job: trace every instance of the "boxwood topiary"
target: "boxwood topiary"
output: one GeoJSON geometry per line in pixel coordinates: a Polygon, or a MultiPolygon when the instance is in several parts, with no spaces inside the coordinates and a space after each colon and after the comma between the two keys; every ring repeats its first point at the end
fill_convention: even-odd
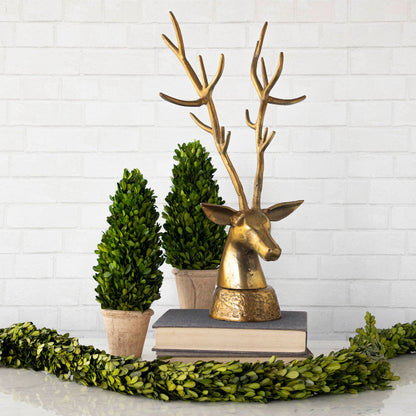
{"type": "Polygon", "coordinates": [[[109,197],[113,202],[109,209],[111,214],[107,219],[109,226],[95,252],[98,256],[98,265],[94,267],[96,273],[93,277],[98,282],[96,299],[101,305],[101,309],[108,309],[138,311],[144,311],[148,309],[153,301],[160,298],[159,289],[162,283],[162,274],[159,268],[164,262],[161,247],[161,239],[160,226],[157,222],[159,215],[156,209],[153,190],[147,187],[147,182],[137,168],[130,172],[125,168],[122,180],[118,183],[115,195],[109,197]]]}
{"type": "Polygon", "coordinates": [[[198,140],[188,143],[184,143],[175,150],[174,160],[178,162],[172,169],[172,183],[171,190],[165,199],[166,203],[162,216],[166,220],[162,237],[162,245],[166,253],[166,262],[179,269],[216,269],[220,262],[224,244],[227,236],[224,226],[216,225],[207,218],[200,207],[201,202],[223,205],[224,201],[219,195],[219,187],[214,178],[215,169],[212,164],[210,155],[198,140]]]}

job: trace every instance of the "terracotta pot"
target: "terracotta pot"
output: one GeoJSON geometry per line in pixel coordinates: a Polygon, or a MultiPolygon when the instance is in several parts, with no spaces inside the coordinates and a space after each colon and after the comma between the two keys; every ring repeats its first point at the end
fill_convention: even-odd
{"type": "Polygon", "coordinates": [[[204,270],[180,270],[173,267],[173,274],[175,275],[176,285],[179,299],[180,309],[208,309],[210,308],[218,276],[218,269],[204,270]]]}
{"type": "Polygon", "coordinates": [[[140,359],[143,349],[143,347],[150,319],[150,317],[154,314],[153,310],[149,309],[143,312],[137,311],[126,311],[102,309],[101,312],[104,318],[110,354],[118,356],[128,356],[133,355],[140,359]]]}

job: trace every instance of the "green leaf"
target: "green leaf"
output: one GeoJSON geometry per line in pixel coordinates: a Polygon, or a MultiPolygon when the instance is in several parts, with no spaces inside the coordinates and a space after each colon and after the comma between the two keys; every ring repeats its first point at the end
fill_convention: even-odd
{"type": "Polygon", "coordinates": [[[336,362],[334,362],[325,367],[325,371],[329,372],[333,372],[341,368],[341,367],[340,363],[336,362]]]}

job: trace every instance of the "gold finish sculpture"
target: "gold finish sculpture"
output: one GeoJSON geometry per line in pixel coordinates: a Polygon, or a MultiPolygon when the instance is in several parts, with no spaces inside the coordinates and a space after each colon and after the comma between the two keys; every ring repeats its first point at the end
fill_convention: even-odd
{"type": "Polygon", "coordinates": [[[239,211],[228,207],[204,203],[200,204],[208,218],[218,225],[231,225],[225,245],[219,270],[218,282],[209,316],[217,319],[235,321],[266,321],[280,318],[280,311],[275,291],[266,282],[258,256],[267,261],[277,260],[282,251],[270,234],[271,221],[278,221],[289,215],[302,204],[303,200],[279,203],[265,209],[261,209],[260,202],[263,182],[264,160],[264,152],[275,135],[275,130],[268,134],[268,128],[263,129],[265,113],[268,104],[289,105],[305,100],[306,96],[290,99],[275,98],[269,94],[280,77],[283,66],[283,52],[280,53],[278,65],[275,73],[269,82],[263,57],[261,58],[262,84],[257,75],[257,67],[267,26],[267,21],[263,26],[259,40],[256,46],[251,65],[251,78],[260,99],[260,105],[256,121],[252,122],[247,109],[245,114],[247,125],[255,131],[257,154],[257,168],[254,187],[252,208],[249,208],[241,182],[227,153],[231,132],[225,132],[225,128],[220,125],[212,96],[213,91],[223,72],[225,55],[221,54],[218,71],[209,83],[202,57],[198,55],[201,79],[197,75],[186,57],[183,40],[179,25],[174,15],[169,12],[175,29],[178,46],[163,34],[162,38],[183,65],[199,96],[196,100],[188,101],[182,100],[160,93],[161,98],[177,105],[195,107],[206,105],[210,119],[210,126],[204,123],[192,113],[189,113],[197,125],[212,135],[217,149],[225,165],[237,193],[239,201],[239,211]]]}

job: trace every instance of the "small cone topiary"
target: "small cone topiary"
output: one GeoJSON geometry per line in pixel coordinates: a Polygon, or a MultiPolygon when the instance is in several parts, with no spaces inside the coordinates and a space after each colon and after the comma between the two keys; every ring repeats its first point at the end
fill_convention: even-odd
{"type": "Polygon", "coordinates": [[[101,242],[95,252],[98,256],[98,265],[93,268],[96,273],[93,277],[98,283],[96,290],[97,294],[96,298],[102,309],[108,309],[130,311],[142,311],[148,310],[153,301],[160,298],[159,289],[162,283],[162,274],[159,269],[164,261],[161,249],[161,239],[160,226],[157,222],[159,215],[156,209],[154,193],[150,188],[146,187],[147,182],[137,168],[130,172],[125,168],[122,180],[118,183],[115,195],[109,197],[113,202],[109,209],[111,214],[107,219],[109,226],[108,230],[103,233],[101,242]]]}
{"type": "Polygon", "coordinates": [[[172,173],[172,183],[171,190],[165,199],[166,203],[162,215],[165,220],[162,246],[165,250],[166,256],[166,262],[181,270],[185,269],[196,270],[217,268],[220,263],[222,252],[227,235],[224,226],[216,225],[205,216],[200,205],[201,202],[223,205],[224,201],[219,195],[219,187],[214,178],[215,169],[212,164],[210,155],[197,139],[196,141],[179,145],[175,152],[174,160],[178,162],[174,167],[172,173]]]}

